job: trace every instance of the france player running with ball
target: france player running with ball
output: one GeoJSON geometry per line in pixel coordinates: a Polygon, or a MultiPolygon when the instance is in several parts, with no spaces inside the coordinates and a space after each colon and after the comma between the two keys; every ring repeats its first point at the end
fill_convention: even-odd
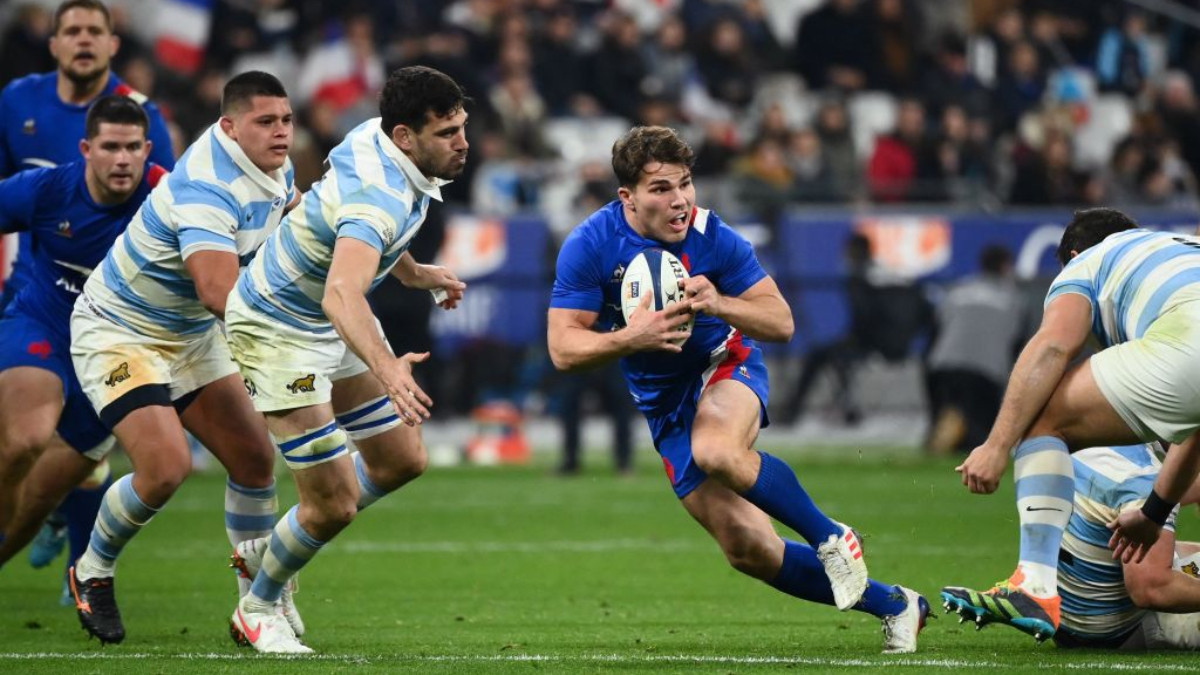
{"type": "Polygon", "coordinates": [[[394,356],[365,297],[388,273],[410,286],[446,294],[440,305],[452,309],[463,296],[464,284],[445,268],[418,264],[407,250],[426,217],[432,200],[441,200],[440,185],[462,173],[467,157],[465,96],[457,83],[439,71],[415,65],[392,72],[380,97],[381,116],[358,125],[328,156],[329,169],[271,236],[230,295],[227,326],[232,349],[256,408],[265,414],[267,425],[298,485],[299,501],[264,538],[236,546],[235,562],[253,576],[253,585],[232,614],[231,625],[246,643],[263,653],[310,653],[276,611],[288,581],[365,508],[422,474],[428,461],[419,426],[432,403],[413,378],[412,366],[428,358],[428,353],[394,356]],[[352,439],[358,451],[349,453],[346,440],[352,439]]]}
{"type": "Polygon", "coordinates": [[[912,653],[929,610],[928,603],[913,590],[869,580],[858,537],[849,527],[830,519],[816,506],[785,461],[752,448],[761,426],[767,424],[768,376],[757,340],[787,342],[793,335],[792,312],[771,277],[761,267],[749,243],[708,210],[697,206],[691,171],[693,151],[673,130],[661,127],[635,127],[616,142],[611,155],[619,185],[618,199],[597,211],[570,233],[559,254],[548,323],[549,352],[558,370],[575,371],[619,359],[632,396],[646,418],[669,480],[682,505],[715,539],[734,568],[797,598],[870,613],[883,619],[886,653],[912,653]],[[627,322],[622,318],[620,289],[625,269],[640,251],[662,247],[679,259],[691,275],[682,282],[684,299],[653,312],[648,292],[627,322]],[[808,544],[782,539],[773,529],[772,517],[800,534],[808,544]],[[691,333],[679,333],[693,315],[696,321],[691,333]]]}

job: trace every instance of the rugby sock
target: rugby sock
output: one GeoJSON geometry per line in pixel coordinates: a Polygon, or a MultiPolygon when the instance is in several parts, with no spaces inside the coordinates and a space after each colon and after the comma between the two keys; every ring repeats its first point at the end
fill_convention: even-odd
{"type": "MultiPolygon", "coordinates": [[[[231,545],[235,548],[242,541],[257,539],[269,536],[276,521],[277,501],[274,480],[269,486],[262,488],[249,488],[228,480],[225,493],[225,527],[231,545]]],[[[239,593],[244,596],[249,589],[251,581],[238,574],[239,593]]]]}
{"type": "Polygon", "coordinates": [[[813,546],[818,546],[832,536],[840,536],[843,531],[839,525],[827,517],[816,505],[801,485],[793,470],[783,461],[767,453],[759,451],[761,466],[755,485],[740,495],[775,519],[794,530],[813,546]]]}
{"type": "Polygon", "coordinates": [[[69,553],[68,566],[85,552],[107,491],[115,483],[109,471],[102,484],[92,487],[78,487],[72,490],[57,511],[64,517],[67,525],[69,553]]]}
{"type": "Polygon", "coordinates": [[[113,576],[115,569],[115,561],[124,547],[150,520],[159,510],[146,505],[133,488],[133,474],[127,474],[114,483],[105,493],[91,536],[90,543],[86,551],[76,563],[76,573],[80,580],[113,576]]]}
{"type": "MultiPolygon", "coordinates": [[[[768,585],[795,597],[832,606],[834,602],[832,590],[824,569],[813,548],[794,541],[785,540],[784,558],[779,573],[768,585]]],[[[853,609],[871,614],[877,617],[893,616],[902,612],[907,607],[907,600],[899,587],[882,583],[871,579],[861,601],[853,609]]]]}
{"type": "Polygon", "coordinates": [[[1063,441],[1055,437],[1043,436],[1026,439],[1018,445],[1014,455],[1014,474],[1020,523],[1020,545],[1019,568],[1013,579],[1022,589],[1036,597],[1051,597],[1057,595],[1057,570],[1058,554],[1063,534],[1073,511],[1074,483],[1073,465],[1067,447],[1063,441]]]}
{"type": "Polygon", "coordinates": [[[247,611],[268,611],[280,597],[288,580],[313,558],[325,543],[314,538],[303,529],[297,518],[298,506],[293,506],[275,527],[270,537],[270,542],[263,556],[262,567],[253,582],[250,592],[245,599],[247,611]]]}
{"type": "Polygon", "coordinates": [[[360,512],[373,504],[389,492],[381,488],[371,481],[367,473],[367,467],[360,453],[356,450],[352,455],[354,466],[359,488],[359,496],[357,507],[360,512]]]}

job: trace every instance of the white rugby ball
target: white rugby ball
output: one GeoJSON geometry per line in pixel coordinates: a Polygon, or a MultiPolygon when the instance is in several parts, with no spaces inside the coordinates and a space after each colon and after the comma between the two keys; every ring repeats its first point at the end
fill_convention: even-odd
{"type": "MultiPolygon", "coordinates": [[[[621,290],[621,309],[627,325],[634,311],[638,309],[643,295],[650,293],[653,299],[649,307],[650,310],[659,311],[683,299],[683,293],[678,284],[690,276],[681,261],[669,252],[662,249],[652,248],[641,252],[628,264],[622,277],[621,290]]],[[[679,332],[687,332],[692,329],[695,320],[694,314],[687,323],[680,326],[679,332]]],[[[682,344],[687,338],[683,338],[675,343],[682,344]]]]}

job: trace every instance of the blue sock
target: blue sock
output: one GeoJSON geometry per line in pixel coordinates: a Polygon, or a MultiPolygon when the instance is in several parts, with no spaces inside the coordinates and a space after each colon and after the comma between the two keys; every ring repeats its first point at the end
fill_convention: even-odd
{"type": "Polygon", "coordinates": [[[831,536],[840,536],[843,530],[819,509],[801,485],[793,470],[783,461],[760,450],[761,466],[755,485],[740,495],[772,517],[798,533],[813,546],[818,546],[831,536]]]}
{"type": "Polygon", "coordinates": [[[68,568],[86,551],[94,524],[106,491],[114,483],[111,473],[102,485],[92,488],[76,488],[71,491],[58,510],[64,518],[68,526],[69,546],[68,568]]]}
{"type": "MultiPolygon", "coordinates": [[[[777,577],[768,584],[775,588],[795,597],[832,606],[834,605],[833,594],[826,573],[813,548],[797,542],[785,540],[785,551],[782,565],[777,577]]],[[[870,579],[862,599],[853,609],[879,617],[898,615],[907,607],[907,601],[900,587],[886,584],[870,579]]]]}

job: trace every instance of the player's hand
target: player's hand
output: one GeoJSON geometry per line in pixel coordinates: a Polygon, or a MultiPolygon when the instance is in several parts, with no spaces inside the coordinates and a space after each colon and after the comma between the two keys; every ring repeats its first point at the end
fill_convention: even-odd
{"type": "Polygon", "coordinates": [[[466,284],[457,278],[455,274],[446,267],[435,265],[417,265],[419,272],[409,285],[414,288],[433,291],[437,304],[445,309],[455,309],[464,296],[466,284]]]}
{"type": "Polygon", "coordinates": [[[427,360],[430,355],[427,351],[422,353],[407,353],[394,359],[386,371],[376,374],[383,384],[395,410],[406,425],[413,426],[420,424],[431,416],[427,407],[432,406],[432,401],[418,385],[412,375],[413,365],[427,360]]]}
{"type": "Polygon", "coordinates": [[[642,295],[636,310],[631,314],[625,329],[630,348],[634,351],[642,351],[657,350],[678,353],[682,351],[682,345],[690,335],[690,331],[679,331],[680,327],[686,325],[691,319],[691,305],[686,301],[673,303],[660,311],[654,311],[650,309],[652,293],[648,292],[642,295]]]}
{"type": "Polygon", "coordinates": [[[1141,509],[1127,509],[1106,525],[1113,533],[1108,546],[1113,549],[1113,559],[1126,564],[1133,562],[1141,562],[1156,542],[1161,532],[1161,527],[1145,516],[1141,509]]]}
{"type": "Polygon", "coordinates": [[[690,302],[693,312],[704,312],[715,317],[720,317],[724,298],[713,284],[703,274],[682,280],[680,284],[684,292],[684,298],[690,302]]]}
{"type": "Polygon", "coordinates": [[[962,482],[972,493],[981,494],[991,494],[997,489],[1008,462],[1008,453],[1005,449],[992,447],[985,443],[973,450],[965,461],[954,469],[962,475],[962,482]]]}

